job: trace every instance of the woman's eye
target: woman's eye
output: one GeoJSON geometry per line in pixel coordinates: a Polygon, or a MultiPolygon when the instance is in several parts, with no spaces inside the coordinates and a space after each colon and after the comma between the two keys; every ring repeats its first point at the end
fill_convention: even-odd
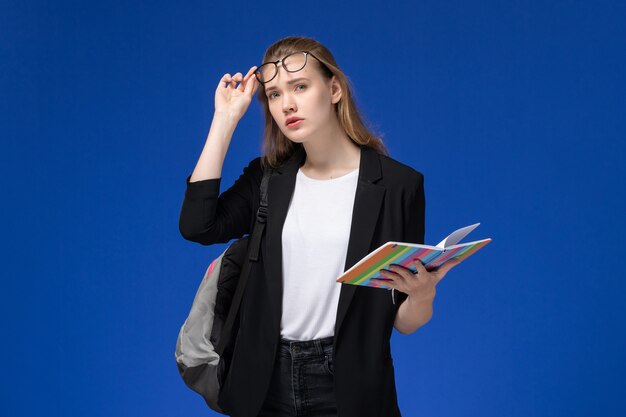
{"type": "MultiPolygon", "coordinates": [[[[276,92],[272,92],[268,95],[268,99],[273,99],[277,93],[276,92]]],[[[306,89],[307,86],[304,84],[297,84],[296,87],[297,90],[299,87],[303,87],[304,88],[300,90],[306,89]]]]}

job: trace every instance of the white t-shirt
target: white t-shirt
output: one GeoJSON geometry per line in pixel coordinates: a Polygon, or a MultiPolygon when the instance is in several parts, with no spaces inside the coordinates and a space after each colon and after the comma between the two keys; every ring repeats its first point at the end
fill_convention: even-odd
{"type": "Polygon", "coordinates": [[[341,285],[335,280],[344,272],[359,168],[340,177],[328,180],[319,180],[307,177],[300,169],[297,174],[295,187],[282,232],[283,299],[282,304],[281,338],[293,340],[310,340],[333,336],[341,285]]]}

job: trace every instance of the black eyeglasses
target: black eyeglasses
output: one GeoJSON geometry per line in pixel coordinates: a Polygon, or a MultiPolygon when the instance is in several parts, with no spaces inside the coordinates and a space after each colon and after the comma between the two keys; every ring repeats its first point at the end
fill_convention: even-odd
{"type": "Polygon", "coordinates": [[[300,51],[288,55],[276,61],[263,63],[259,66],[255,72],[255,76],[260,83],[264,84],[275,78],[278,73],[278,63],[282,63],[283,68],[288,72],[296,72],[301,70],[306,66],[308,54],[319,61],[322,66],[326,69],[326,66],[316,57],[311,53],[307,51],[300,51]]]}

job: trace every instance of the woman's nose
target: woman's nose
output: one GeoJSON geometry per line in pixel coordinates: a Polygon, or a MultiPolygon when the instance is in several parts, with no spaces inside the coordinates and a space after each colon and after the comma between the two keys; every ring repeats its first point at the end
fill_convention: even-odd
{"type": "Polygon", "coordinates": [[[289,94],[284,94],[283,97],[282,104],[283,110],[284,112],[295,111],[295,105],[293,97],[289,94]]]}

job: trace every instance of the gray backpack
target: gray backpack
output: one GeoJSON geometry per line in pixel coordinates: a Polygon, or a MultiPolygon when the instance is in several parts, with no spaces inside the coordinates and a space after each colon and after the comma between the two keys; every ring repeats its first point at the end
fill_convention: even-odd
{"type": "Polygon", "coordinates": [[[236,337],[239,327],[239,308],[250,271],[250,262],[258,262],[261,238],[264,231],[267,217],[267,185],[273,170],[266,166],[260,188],[260,205],[252,234],[236,240],[217,258],[211,262],[196,293],[190,312],[180,330],[176,344],[175,357],[180,375],[187,386],[202,396],[209,407],[222,414],[229,414],[219,403],[219,395],[229,370],[236,337]]]}

